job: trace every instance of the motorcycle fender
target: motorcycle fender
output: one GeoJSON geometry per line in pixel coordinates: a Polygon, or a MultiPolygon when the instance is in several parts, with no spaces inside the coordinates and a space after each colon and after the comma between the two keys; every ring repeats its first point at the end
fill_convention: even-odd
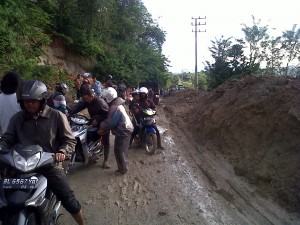
{"type": "Polygon", "coordinates": [[[84,158],[84,163],[86,166],[89,162],[89,152],[87,144],[86,143],[82,146],[84,158]]]}
{"type": "Polygon", "coordinates": [[[83,137],[85,137],[83,140],[82,137],[78,138],[80,137],[76,137],[77,145],[78,145],[80,146],[75,146],[79,148],[80,149],[77,149],[81,151],[82,148],[82,151],[84,158],[84,163],[86,166],[89,162],[89,151],[86,140],[86,135],[83,137]]]}
{"type": "Polygon", "coordinates": [[[41,205],[45,199],[45,197],[47,186],[47,179],[45,177],[41,176],[40,175],[39,180],[37,184],[37,187],[32,197],[28,199],[25,203],[25,206],[32,206],[37,207],[41,205]]]}
{"type": "Polygon", "coordinates": [[[156,130],[152,127],[145,127],[144,133],[147,134],[145,133],[151,132],[155,134],[156,134],[156,130]]]}

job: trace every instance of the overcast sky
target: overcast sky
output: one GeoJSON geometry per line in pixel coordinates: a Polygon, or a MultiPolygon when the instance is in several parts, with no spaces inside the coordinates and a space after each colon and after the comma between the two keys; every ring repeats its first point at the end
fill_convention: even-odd
{"type": "Polygon", "coordinates": [[[166,33],[166,41],[163,46],[163,54],[171,61],[169,70],[174,73],[187,72],[194,72],[195,68],[195,34],[191,31],[196,29],[190,24],[193,22],[192,17],[207,18],[198,20],[202,24],[206,23],[206,25],[198,26],[198,30],[203,31],[197,34],[198,51],[198,71],[204,68],[203,62],[210,59],[210,54],[207,48],[211,47],[211,40],[214,40],[222,35],[226,38],[233,36],[235,38],[243,38],[242,23],[252,27],[252,14],[258,22],[259,18],[262,26],[269,25],[269,28],[276,28],[274,36],[283,34],[281,31],[290,30],[294,24],[300,23],[300,14],[297,0],[286,0],[282,1],[266,0],[170,0],[143,0],[144,4],[152,16],[153,19],[157,20],[160,26],[166,33]]]}

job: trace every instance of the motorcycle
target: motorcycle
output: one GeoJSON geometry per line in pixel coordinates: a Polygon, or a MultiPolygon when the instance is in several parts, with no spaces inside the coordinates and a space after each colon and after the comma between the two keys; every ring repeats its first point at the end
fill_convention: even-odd
{"type": "Polygon", "coordinates": [[[103,155],[104,147],[101,142],[101,137],[98,135],[96,127],[90,127],[91,120],[86,117],[82,115],[75,114],[69,116],[70,122],[70,126],[73,134],[77,141],[75,148],[70,157],[70,162],[64,172],[68,173],[75,162],[79,162],[85,165],[95,162],[99,157],[103,155]]]}
{"type": "Polygon", "coordinates": [[[18,144],[10,150],[1,149],[0,159],[0,163],[4,168],[0,178],[0,220],[2,225],[56,225],[60,214],[61,203],[47,186],[47,180],[44,176],[37,172],[40,168],[47,166],[53,166],[54,162],[54,154],[46,152],[38,145],[25,146],[18,144]]]}
{"type": "Polygon", "coordinates": [[[144,146],[147,153],[151,155],[152,155],[156,152],[157,146],[157,140],[156,131],[154,127],[156,123],[156,121],[154,117],[156,115],[156,111],[152,109],[142,109],[140,108],[143,114],[139,122],[138,122],[133,113],[131,113],[132,116],[135,124],[139,127],[139,132],[135,138],[133,139],[136,143],[144,146]]]}

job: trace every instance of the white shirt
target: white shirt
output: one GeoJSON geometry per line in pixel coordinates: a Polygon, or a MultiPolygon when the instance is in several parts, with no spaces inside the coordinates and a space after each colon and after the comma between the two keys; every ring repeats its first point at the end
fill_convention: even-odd
{"type": "Polygon", "coordinates": [[[21,111],[21,108],[18,102],[17,101],[16,93],[12,94],[7,94],[1,93],[0,96],[0,135],[3,135],[6,131],[11,118],[15,113],[21,111]]]}

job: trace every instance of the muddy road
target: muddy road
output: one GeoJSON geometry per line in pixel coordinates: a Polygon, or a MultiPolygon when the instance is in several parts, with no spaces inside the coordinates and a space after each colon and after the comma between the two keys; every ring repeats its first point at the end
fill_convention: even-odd
{"type": "MultiPolygon", "coordinates": [[[[87,225],[115,225],[119,224],[142,225],[148,225],[205,224],[209,225],[220,224],[260,224],[264,225],[273,224],[279,225],[286,224],[300,224],[300,220],[296,215],[288,213],[270,200],[264,198],[257,193],[255,187],[250,185],[240,177],[235,176],[232,167],[218,155],[211,154],[195,144],[182,130],[170,121],[169,114],[164,112],[164,102],[158,108],[157,122],[162,135],[164,149],[151,156],[147,155],[143,149],[135,148],[130,149],[129,156],[129,172],[123,176],[115,174],[116,166],[112,146],[109,161],[112,167],[108,169],[101,169],[102,159],[96,164],[88,167],[76,164],[69,177],[70,182],[78,199],[82,204],[87,225]]],[[[70,225],[75,224],[70,215],[64,211],[59,224],[70,225]]]]}

